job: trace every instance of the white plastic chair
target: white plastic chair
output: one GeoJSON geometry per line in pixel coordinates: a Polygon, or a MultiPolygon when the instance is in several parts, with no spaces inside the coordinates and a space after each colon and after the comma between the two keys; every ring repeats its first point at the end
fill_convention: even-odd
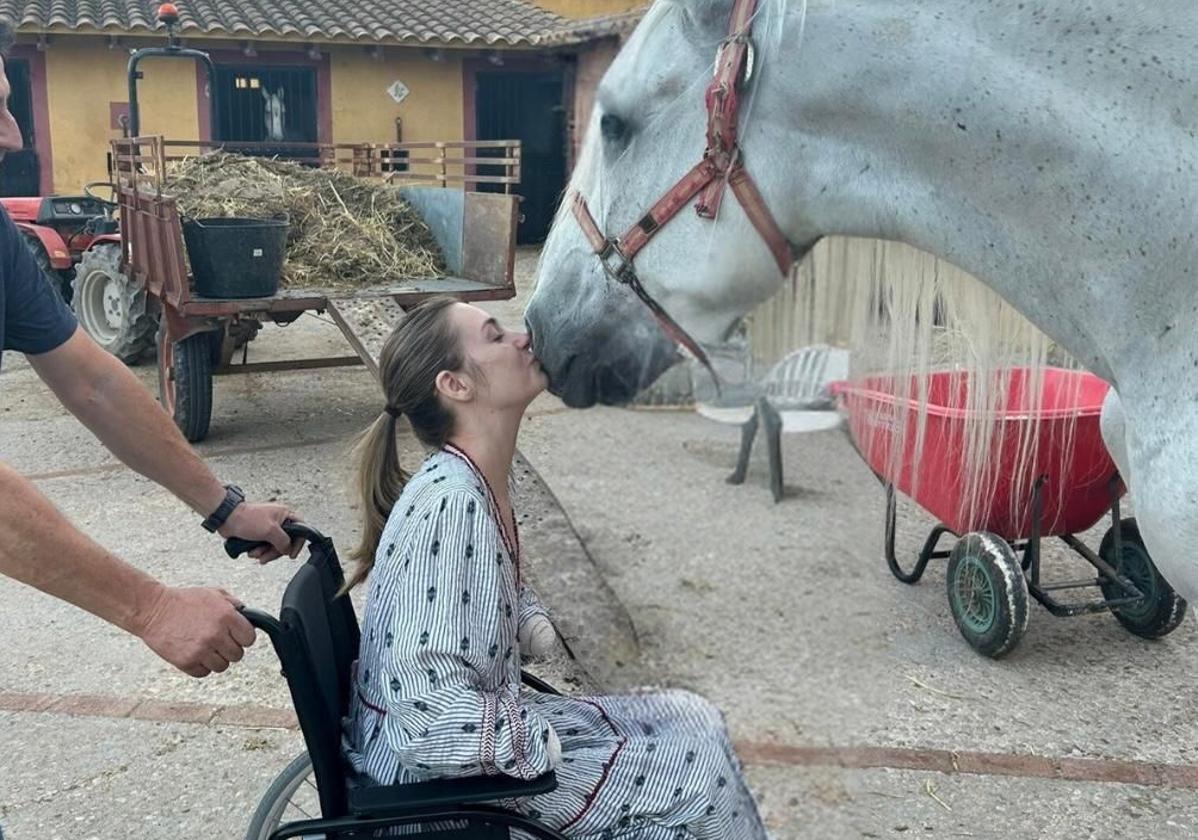
{"type": "Polygon", "coordinates": [[[769,455],[770,481],[775,503],[783,497],[783,474],[780,437],[782,433],[801,433],[835,429],[843,423],[829,389],[831,382],[847,379],[849,375],[849,351],[822,345],[811,345],[794,351],[775,364],[753,390],[755,395],[751,403],[729,406],[698,401],[696,405],[698,413],[717,422],[737,424],[742,426],[742,441],[735,470],[728,480],[732,484],[744,483],[752,446],[759,425],[764,425],[769,455]]]}

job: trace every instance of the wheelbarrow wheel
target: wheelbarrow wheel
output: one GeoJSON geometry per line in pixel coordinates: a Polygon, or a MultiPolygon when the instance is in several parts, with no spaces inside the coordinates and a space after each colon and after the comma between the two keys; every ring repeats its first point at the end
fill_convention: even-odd
{"type": "MultiPolygon", "coordinates": [[[[1100,556],[1105,562],[1119,570],[1144,596],[1141,600],[1112,607],[1111,613],[1129,632],[1147,639],[1161,638],[1176,629],[1184,620],[1187,610],[1187,602],[1177,594],[1155,567],[1143,542],[1135,518],[1121,520],[1122,558],[1116,553],[1114,527],[1108,530],[1100,544],[1100,556]]],[[[1123,590],[1116,582],[1103,577],[1101,588],[1105,598],[1113,600],[1125,597],[1123,590]]]]}
{"type": "Polygon", "coordinates": [[[974,649],[988,657],[997,658],[1009,653],[1019,642],[1026,628],[1028,617],[1028,589],[1019,561],[1010,545],[1002,538],[987,532],[968,533],[957,541],[950,554],[947,571],[947,591],[951,611],[961,634],[974,649]]]}
{"type": "Polygon", "coordinates": [[[167,340],[165,322],[158,332],[158,365],[160,402],[189,442],[203,441],[209,431],[213,398],[211,337],[209,333],[198,333],[178,342],[167,340]]]}

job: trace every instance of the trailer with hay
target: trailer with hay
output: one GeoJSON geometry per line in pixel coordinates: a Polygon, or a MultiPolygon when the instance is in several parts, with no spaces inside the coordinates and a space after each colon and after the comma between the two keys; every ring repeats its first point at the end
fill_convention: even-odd
{"type": "MultiPolygon", "coordinates": [[[[279,289],[255,295],[253,262],[269,258],[271,229],[282,227],[283,234],[305,220],[233,217],[224,221],[247,223],[233,229],[220,224],[221,217],[189,217],[169,189],[172,166],[197,158],[200,166],[220,166],[227,158],[196,156],[208,144],[197,141],[174,141],[155,136],[113,140],[113,166],[120,210],[124,270],[134,285],[145,288],[150,306],[161,311],[156,341],[161,401],[190,441],[206,437],[212,413],[212,376],[373,363],[363,349],[363,332],[389,328],[411,306],[433,294],[449,294],[469,302],[513,298],[517,196],[507,193],[483,193],[448,186],[410,185],[395,188],[419,246],[371,249],[330,239],[281,262],[279,289]],[[250,363],[244,350],[265,323],[288,325],[307,311],[328,312],[358,354],[353,356],[250,363]],[[230,275],[236,276],[239,289],[228,288],[230,275]]],[[[379,148],[362,145],[312,148],[320,169],[339,171],[347,153],[355,168],[344,179],[381,179],[379,148]]],[[[475,177],[518,179],[518,148],[507,144],[509,175],[475,177]]],[[[346,209],[316,209],[313,214],[341,215],[354,228],[365,223],[346,209]]],[[[415,143],[386,148],[390,154],[405,152],[411,167],[415,143]]],[[[440,158],[450,154],[449,143],[431,150],[440,158]]],[[[456,144],[462,152],[476,152],[480,144],[456,144]]]]}
{"type": "Polygon", "coordinates": [[[465,301],[502,300],[516,295],[513,281],[518,197],[511,192],[520,179],[519,141],[482,141],[395,143],[235,143],[235,147],[216,141],[140,136],[137,98],[138,62],[150,56],[186,58],[213,72],[208,54],[181,46],[173,31],[178,15],[169,4],[159,13],[171,36],[168,46],[136,50],[129,59],[129,124],[126,137],[111,142],[110,175],[119,208],[122,253],[110,285],[125,284],[139,294],[137,308],[127,306],[129,295],[117,295],[103,316],[120,328],[145,324],[147,312],[157,323],[156,344],[161,402],[190,441],[201,441],[209,432],[215,375],[376,364],[366,346],[403,317],[403,310],[434,294],[448,294],[465,301]],[[357,355],[251,363],[245,349],[265,323],[287,325],[309,311],[329,313],[357,355]]]}

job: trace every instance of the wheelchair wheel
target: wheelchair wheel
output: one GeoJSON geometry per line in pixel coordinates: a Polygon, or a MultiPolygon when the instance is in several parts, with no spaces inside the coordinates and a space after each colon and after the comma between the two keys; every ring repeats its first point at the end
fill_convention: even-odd
{"type": "MultiPolygon", "coordinates": [[[[321,816],[320,803],[309,754],[305,751],[292,760],[273,781],[260,801],[252,817],[245,840],[266,840],[282,824],[304,819],[315,819],[321,816]]],[[[304,840],[324,840],[324,834],[304,838],[304,840]]]]}

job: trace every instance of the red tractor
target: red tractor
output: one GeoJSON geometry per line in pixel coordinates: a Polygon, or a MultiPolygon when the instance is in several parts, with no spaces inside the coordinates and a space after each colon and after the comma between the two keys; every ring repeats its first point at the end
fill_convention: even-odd
{"type": "Polygon", "coordinates": [[[110,199],[96,195],[96,189],[112,190],[112,184],[95,182],[84,186],[84,196],[17,197],[1,198],[0,202],[25,238],[47,280],[72,307],[84,329],[107,351],[127,362],[134,362],[153,345],[157,322],[156,313],[149,309],[145,290],[130,282],[121,269],[121,243],[114,211],[117,205],[110,199]]]}

